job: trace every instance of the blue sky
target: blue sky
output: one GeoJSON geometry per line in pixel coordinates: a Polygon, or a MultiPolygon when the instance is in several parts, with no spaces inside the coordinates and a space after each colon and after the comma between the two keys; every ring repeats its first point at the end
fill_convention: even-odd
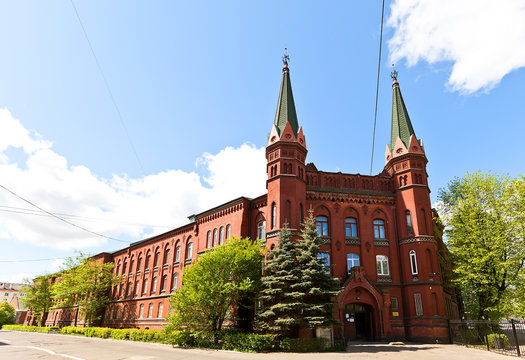
{"type": "MultiPolygon", "coordinates": [[[[73,0],[123,119],[123,126],[72,6],[69,0],[0,2],[0,162],[0,184],[52,212],[71,216],[67,219],[96,232],[131,242],[185,223],[187,216],[241,195],[254,196],[264,193],[264,145],[274,117],[282,68],[281,57],[286,46],[290,55],[291,77],[299,122],[303,127],[309,151],[307,161],[326,171],[368,174],[370,165],[381,7],[381,1],[257,1],[117,1],[73,0]]],[[[523,98],[525,54],[525,1],[511,0],[498,5],[488,0],[386,1],[383,52],[373,174],[383,170],[385,145],[389,141],[391,102],[391,63],[395,61],[401,88],[417,137],[423,139],[429,161],[428,170],[433,202],[439,190],[455,177],[480,169],[514,176],[523,171],[522,140],[525,129],[523,98]]],[[[115,250],[125,244],[88,234],[43,214],[27,214],[32,207],[4,191],[0,192],[0,245],[5,249],[0,256],[0,281],[18,281],[23,277],[56,271],[59,261],[1,262],[24,259],[62,258],[80,250],[92,253],[115,250]]]]}

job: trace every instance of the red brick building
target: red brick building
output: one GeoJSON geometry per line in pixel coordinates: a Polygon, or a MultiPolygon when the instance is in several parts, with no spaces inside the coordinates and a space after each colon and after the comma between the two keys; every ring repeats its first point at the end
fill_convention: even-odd
{"type": "MultiPolygon", "coordinates": [[[[99,254],[107,261],[115,261],[115,274],[125,275],[125,281],[111,292],[111,300],[102,320],[103,326],[120,327],[161,328],[167,321],[170,292],[180,286],[185,266],[190,266],[196,257],[208,249],[221,244],[232,235],[265,239],[268,249],[277,244],[279,230],[287,223],[291,229],[298,229],[309,209],[313,209],[327,262],[332,265],[332,275],[342,280],[343,291],[337,298],[335,316],[342,325],[334,330],[335,335],[351,340],[356,339],[378,340],[391,338],[431,341],[448,339],[447,319],[458,317],[457,295],[446,282],[444,274],[448,267],[446,250],[440,237],[435,235],[426,168],[427,159],[422,141],[417,139],[396,79],[393,84],[391,139],[386,148],[384,171],[375,176],[320,171],[313,163],[306,163],[307,147],[303,130],[298,123],[292,91],[288,66],[285,61],[276,114],[267,143],[267,193],[254,199],[241,197],[189,217],[188,224],[160,235],[134,243],[111,254],[99,254]]],[[[66,311],[56,310],[48,318],[49,326],[70,323],[71,315],[66,311]]]]}

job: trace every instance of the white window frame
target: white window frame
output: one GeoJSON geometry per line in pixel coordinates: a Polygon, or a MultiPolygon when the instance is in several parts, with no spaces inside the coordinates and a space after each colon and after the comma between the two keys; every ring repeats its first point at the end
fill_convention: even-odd
{"type": "Polygon", "coordinates": [[[347,267],[347,273],[350,274],[351,270],[351,268],[358,266],[360,266],[360,258],[359,254],[352,253],[348,253],[346,257],[347,267]],[[357,259],[353,257],[351,258],[349,258],[350,255],[354,255],[358,258],[357,259]],[[352,266],[350,266],[349,260],[352,262],[352,266]],[[355,261],[357,261],[357,265],[354,265],[355,261]]]}
{"type": "Polygon", "coordinates": [[[410,260],[411,270],[412,275],[418,275],[417,257],[416,252],[415,250],[411,250],[409,253],[410,260]]]}
{"type": "Polygon", "coordinates": [[[386,276],[390,275],[389,272],[389,267],[388,256],[384,255],[376,255],[376,257],[377,275],[381,275],[386,276]],[[385,270],[386,267],[386,272],[385,270]]]}
{"type": "Polygon", "coordinates": [[[325,270],[326,274],[330,274],[331,273],[330,260],[330,255],[327,253],[318,253],[317,255],[317,259],[323,259],[323,266],[325,266],[325,270]]]}
{"type": "Polygon", "coordinates": [[[257,229],[257,238],[261,240],[265,240],[266,238],[266,224],[265,220],[262,220],[258,222],[257,229]]]}

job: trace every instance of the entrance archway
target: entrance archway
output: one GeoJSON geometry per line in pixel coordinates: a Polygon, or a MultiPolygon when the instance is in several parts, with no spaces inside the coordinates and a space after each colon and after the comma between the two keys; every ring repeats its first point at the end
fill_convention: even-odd
{"type": "Polygon", "coordinates": [[[344,336],[347,341],[374,341],[374,312],[372,306],[362,303],[349,303],[344,306],[343,312],[344,330],[344,336]]]}

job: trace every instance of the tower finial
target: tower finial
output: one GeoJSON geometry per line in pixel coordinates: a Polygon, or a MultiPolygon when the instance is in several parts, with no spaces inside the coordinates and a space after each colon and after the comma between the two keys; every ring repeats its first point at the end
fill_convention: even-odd
{"type": "Polygon", "coordinates": [[[392,68],[391,77],[393,80],[394,84],[397,84],[397,81],[398,73],[395,68],[395,66],[396,65],[392,64],[392,68]]]}
{"type": "Polygon", "coordinates": [[[287,48],[285,48],[285,51],[283,57],[282,55],[282,60],[285,68],[289,67],[288,66],[288,62],[290,59],[289,55],[287,53],[287,48]]]}

